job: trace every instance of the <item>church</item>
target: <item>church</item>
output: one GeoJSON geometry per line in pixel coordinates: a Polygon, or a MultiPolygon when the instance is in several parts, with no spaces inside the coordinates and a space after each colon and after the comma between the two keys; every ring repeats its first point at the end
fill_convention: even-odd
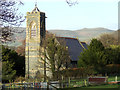
{"type": "MultiPolygon", "coordinates": [[[[34,77],[38,70],[42,73],[44,74],[44,62],[41,60],[40,59],[41,55],[40,57],[40,50],[42,42],[42,39],[45,38],[46,30],[45,23],[46,23],[45,21],[46,17],[44,12],[41,12],[38,8],[36,4],[35,7],[32,12],[27,12],[26,19],[26,25],[27,23],[26,30],[26,39],[25,56],[25,75],[27,78],[31,78],[34,77]],[[38,59],[41,63],[41,67],[43,68],[38,69],[36,66],[37,62],[38,64],[38,59]]],[[[87,49],[87,46],[85,42],[80,42],[77,38],[65,37],[57,37],[55,38],[59,41],[61,39],[65,41],[66,42],[66,46],[68,49],[69,54],[71,61],[72,68],[76,68],[77,66],[77,62],[79,58],[81,52],[85,49],[87,49]]],[[[46,70],[46,75],[51,77],[50,71],[48,70],[46,70]]]]}

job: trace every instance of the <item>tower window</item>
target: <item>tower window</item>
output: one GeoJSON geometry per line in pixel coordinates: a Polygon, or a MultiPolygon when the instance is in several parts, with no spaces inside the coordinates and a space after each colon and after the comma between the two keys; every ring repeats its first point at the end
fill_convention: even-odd
{"type": "Polygon", "coordinates": [[[32,22],[31,27],[31,38],[36,36],[36,23],[32,22]]]}

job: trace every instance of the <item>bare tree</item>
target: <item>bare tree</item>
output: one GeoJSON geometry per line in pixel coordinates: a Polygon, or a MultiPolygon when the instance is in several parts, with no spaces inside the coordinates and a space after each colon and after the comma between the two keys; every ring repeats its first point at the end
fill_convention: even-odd
{"type": "Polygon", "coordinates": [[[105,47],[110,47],[112,45],[118,45],[119,43],[118,42],[118,38],[117,34],[113,35],[114,34],[104,34],[102,35],[101,35],[99,39],[102,43],[104,46],[105,47]]]}
{"type": "Polygon", "coordinates": [[[15,51],[21,56],[25,56],[25,40],[20,41],[22,42],[22,45],[18,46],[15,51]]]}
{"type": "Polygon", "coordinates": [[[24,19],[21,18],[23,18],[21,13],[18,13],[18,8],[16,8],[18,4],[19,5],[23,5],[23,3],[21,2],[12,1],[10,0],[11,1],[5,0],[1,0],[0,3],[0,12],[1,10],[0,15],[0,21],[2,21],[1,25],[3,26],[7,26],[14,25],[12,26],[16,25],[14,26],[19,26],[24,19]]]}
{"type": "Polygon", "coordinates": [[[16,1],[12,0],[14,1],[10,0],[1,0],[0,3],[0,35],[1,33],[0,37],[0,41],[2,42],[11,41],[11,36],[16,32],[18,31],[12,30],[14,29],[10,27],[15,26],[16,26],[16,27],[21,25],[21,24],[24,20],[23,15],[20,13],[18,13],[18,7],[16,7],[24,4],[20,1],[16,1]]]}
{"type": "Polygon", "coordinates": [[[66,0],[67,4],[70,6],[72,6],[78,4],[78,0],[66,0]]]}
{"type": "MultiPolygon", "coordinates": [[[[69,55],[68,50],[65,45],[61,45],[62,44],[58,42],[60,41],[57,41],[55,36],[49,35],[47,35],[45,40],[43,42],[42,47],[45,49],[40,50],[41,60],[45,62],[46,65],[44,65],[44,69],[47,69],[45,68],[49,69],[52,74],[52,75],[55,79],[55,76],[58,80],[60,77],[60,73],[61,75],[60,71],[66,68],[68,68],[68,67],[70,64],[70,59],[69,55]]],[[[61,43],[63,44],[65,42],[61,43]]],[[[44,77],[46,77],[45,75],[44,77]]]]}

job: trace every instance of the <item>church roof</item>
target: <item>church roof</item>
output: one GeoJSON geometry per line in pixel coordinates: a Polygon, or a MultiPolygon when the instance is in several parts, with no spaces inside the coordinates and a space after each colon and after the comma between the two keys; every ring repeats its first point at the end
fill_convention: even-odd
{"type": "Polygon", "coordinates": [[[71,59],[71,61],[78,61],[79,59],[80,53],[84,50],[82,49],[87,49],[87,44],[85,42],[81,42],[76,38],[60,37],[56,37],[58,41],[63,40],[64,40],[67,47],[68,47],[68,51],[71,59]]]}

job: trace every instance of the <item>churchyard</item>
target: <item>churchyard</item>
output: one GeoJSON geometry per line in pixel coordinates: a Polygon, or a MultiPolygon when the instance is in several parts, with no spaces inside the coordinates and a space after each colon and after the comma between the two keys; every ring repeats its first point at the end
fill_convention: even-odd
{"type": "MultiPolygon", "coordinates": [[[[89,84],[88,79],[89,78],[84,78],[80,79],[78,78],[76,79],[68,78],[68,80],[59,81],[43,82],[36,81],[36,80],[32,82],[29,81],[25,82],[26,81],[22,82],[24,81],[20,82],[14,82],[3,84],[3,88],[7,89],[8,88],[17,88],[21,89],[28,88],[34,89],[38,89],[42,88],[40,89],[45,89],[49,88],[49,90],[55,89],[58,90],[56,89],[61,90],[67,90],[65,89],[73,90],[71,89],[77,90],[87,88],[92,88],[94,89],[99,88],[103,89],[112,88],[120,88],[120,75],[119,77],[118,75],[116,80],[116,76],[110,76],[112,77],[108,77],[107,82],[99,84],[93,83],[95,84],[89,84]]],[[[98,80],[97,82],[99,82],[98,80]]]]}

